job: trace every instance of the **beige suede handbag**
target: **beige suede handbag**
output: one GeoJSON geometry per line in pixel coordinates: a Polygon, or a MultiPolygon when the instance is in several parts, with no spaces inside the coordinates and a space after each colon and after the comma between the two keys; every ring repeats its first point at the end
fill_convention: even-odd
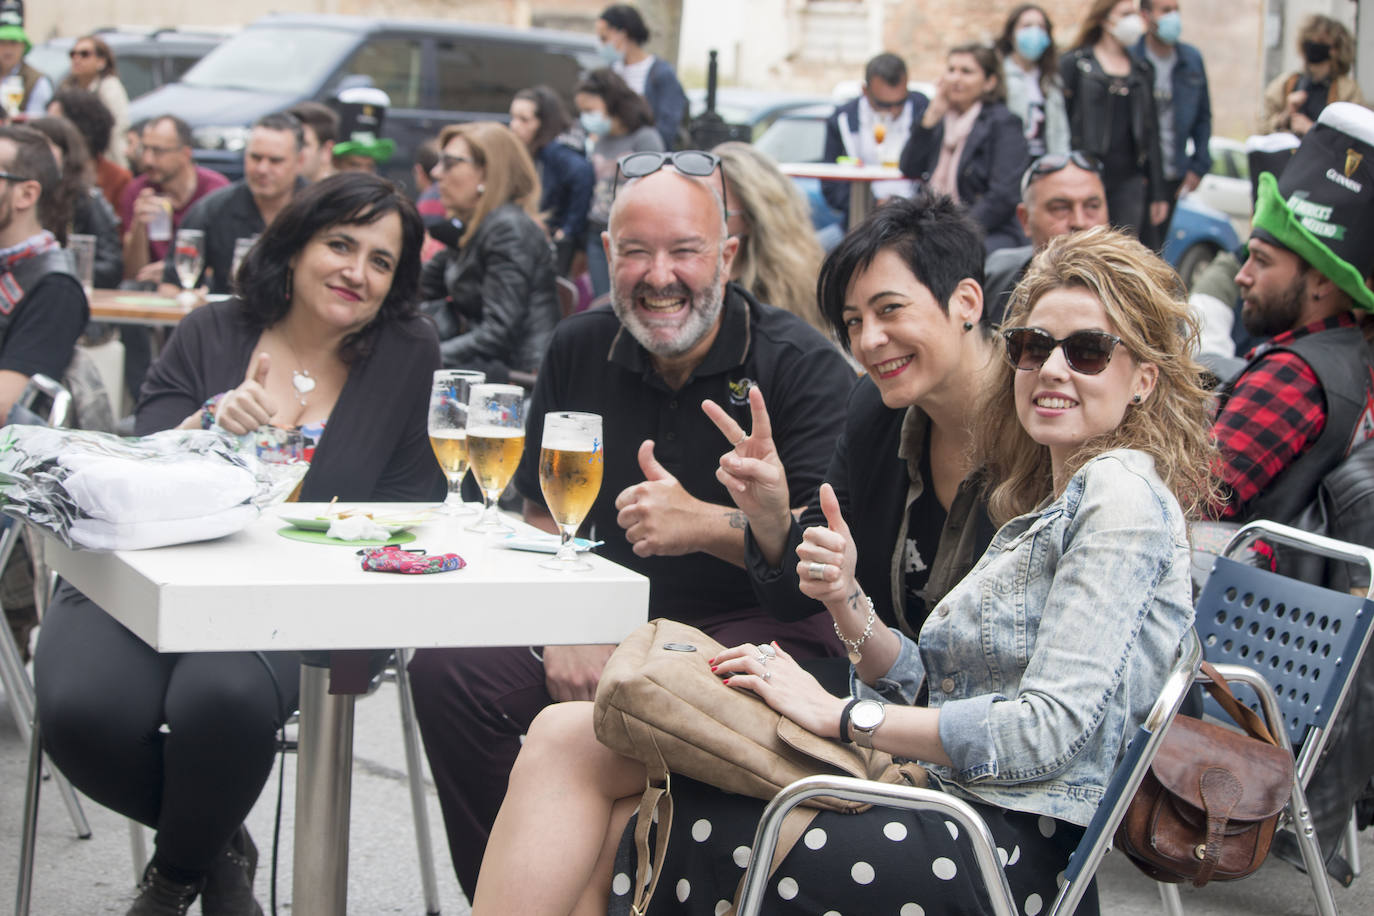
{"type": "MultiPolygon", "coordinates": [[[[767,800],[790,783],[809,775],[839,775],[921,786],[926,784],[925,768],[911,762],[897,764],[889,754],[815,735],[778,713],[752,693],[726,687],[710,669],[709,661],[726,648],[692,626],[659,618],[638,628],[618,646],[603,670],[595,698],[594,726],[598,739],[608,747],[647,766],[647,785],[641,800],[635,834],[638,856],[633,913],[645,913],[660,872],[649,864],[663,862],[673,816],[669,773],[677,773],[730,792],[767,800]],[[656,813],[657,839],[651,860],[647,837],[656,813]]],[[[842,800],[817,798],[808,812],[800,809],[787,819],[772,867],[780,863],[819,808],[854,813],[870,806],[842,800]]]]}

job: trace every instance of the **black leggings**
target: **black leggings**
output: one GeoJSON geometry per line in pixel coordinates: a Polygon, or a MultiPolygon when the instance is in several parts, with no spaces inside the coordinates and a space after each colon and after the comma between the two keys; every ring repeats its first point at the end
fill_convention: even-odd
{"type": "Polygon", "coordinates": [[[45,616],[35,657],[35,687],[45,746],[56,764],[82,792],[101,804],[157,830],[157,860],[190,875],[206,871],[253,807],[272,769],[275,747],[274,735],[283,720],[276,690],[262,659],[272,665],[287,712],[297,705],[300,666],[297,653],[221,653],[159,654],[64,581],[45,616]]]}

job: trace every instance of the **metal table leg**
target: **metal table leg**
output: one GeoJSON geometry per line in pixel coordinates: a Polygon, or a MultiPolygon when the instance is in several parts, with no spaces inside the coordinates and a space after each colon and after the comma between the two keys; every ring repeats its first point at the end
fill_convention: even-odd
{"type": "Polygon", "coordinates": [[[298,738],[296,811],[292,908],[296,916],[342,916],[346,914],[354,711],[355,695],[330,695],[329,689],[330,668],[307,663],[301,665],[300,718],[298,738]]]}
{"type": "Polygon", "coordinates": [[[851,181],[849,185],[850,189],[850,197],[848,219],[848,226],[850,230],[857,226],[871,212],[875,205],[875,200],[870,181],[851,181]]]}

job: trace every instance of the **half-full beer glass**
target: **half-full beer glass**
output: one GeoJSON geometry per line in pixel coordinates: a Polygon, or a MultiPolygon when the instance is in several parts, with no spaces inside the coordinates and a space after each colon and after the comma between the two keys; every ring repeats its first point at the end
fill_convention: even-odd
{"type": "Polygon", "coordinates": [[[589,413],[557,412],[545,415],[539,466],[540,486],[550,513],[560,529],[561,541],[557,556],[540,563],[542,567],[572,571],[592,569],[591,565],[578,557],[573,542],[578,527],[586,517],[599,492],[603,475],[604,455],[601,416],[589,413]]]}
{"type": "Polygon", "coordinates": [[[468,469],[467,429],[468,402],[471,386],[485,382],[484,372],[469,370],[439,370],[434,373],[428,413],[428,432],[431,446],[448,482],[448,493],[441,511],[444,515],[459,515],[477,511],[464,505],[460,488],[468,469]]]}
{"type": "Polygon", "coordinates": [[[485,508],[481,517],[467,529],[482,532],[513,532],[513,528],[502,520],[496,503],[514,475],[524,450],[524,390],[518,386],[498,384],[478,384],[471,387],[466,428],[469,465],[484,495],[485,508]]]}

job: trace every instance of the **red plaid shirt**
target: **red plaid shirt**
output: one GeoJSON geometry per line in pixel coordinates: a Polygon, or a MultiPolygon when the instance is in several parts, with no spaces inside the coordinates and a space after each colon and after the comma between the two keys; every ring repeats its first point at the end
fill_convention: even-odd
{"type": "MultiPolygon", "coordinates": [[[[1227,503],[1218,511],[1219,518],[1234,518],[1319,438],[1328,417],[1324,393],[1311,366],[1295,354],[1285,351],[1266,356],[1240,377],[1214,420],[1214,430],[1222,457],[1220,475],[1228,491],[1227,503]]],[[[1270,347],[1284,346],[1304,336],[1326,330],[1358,326],[1354,312],[1345,312],[1279,335],[1247,354],[1249,360],[1270,347]]]]}

